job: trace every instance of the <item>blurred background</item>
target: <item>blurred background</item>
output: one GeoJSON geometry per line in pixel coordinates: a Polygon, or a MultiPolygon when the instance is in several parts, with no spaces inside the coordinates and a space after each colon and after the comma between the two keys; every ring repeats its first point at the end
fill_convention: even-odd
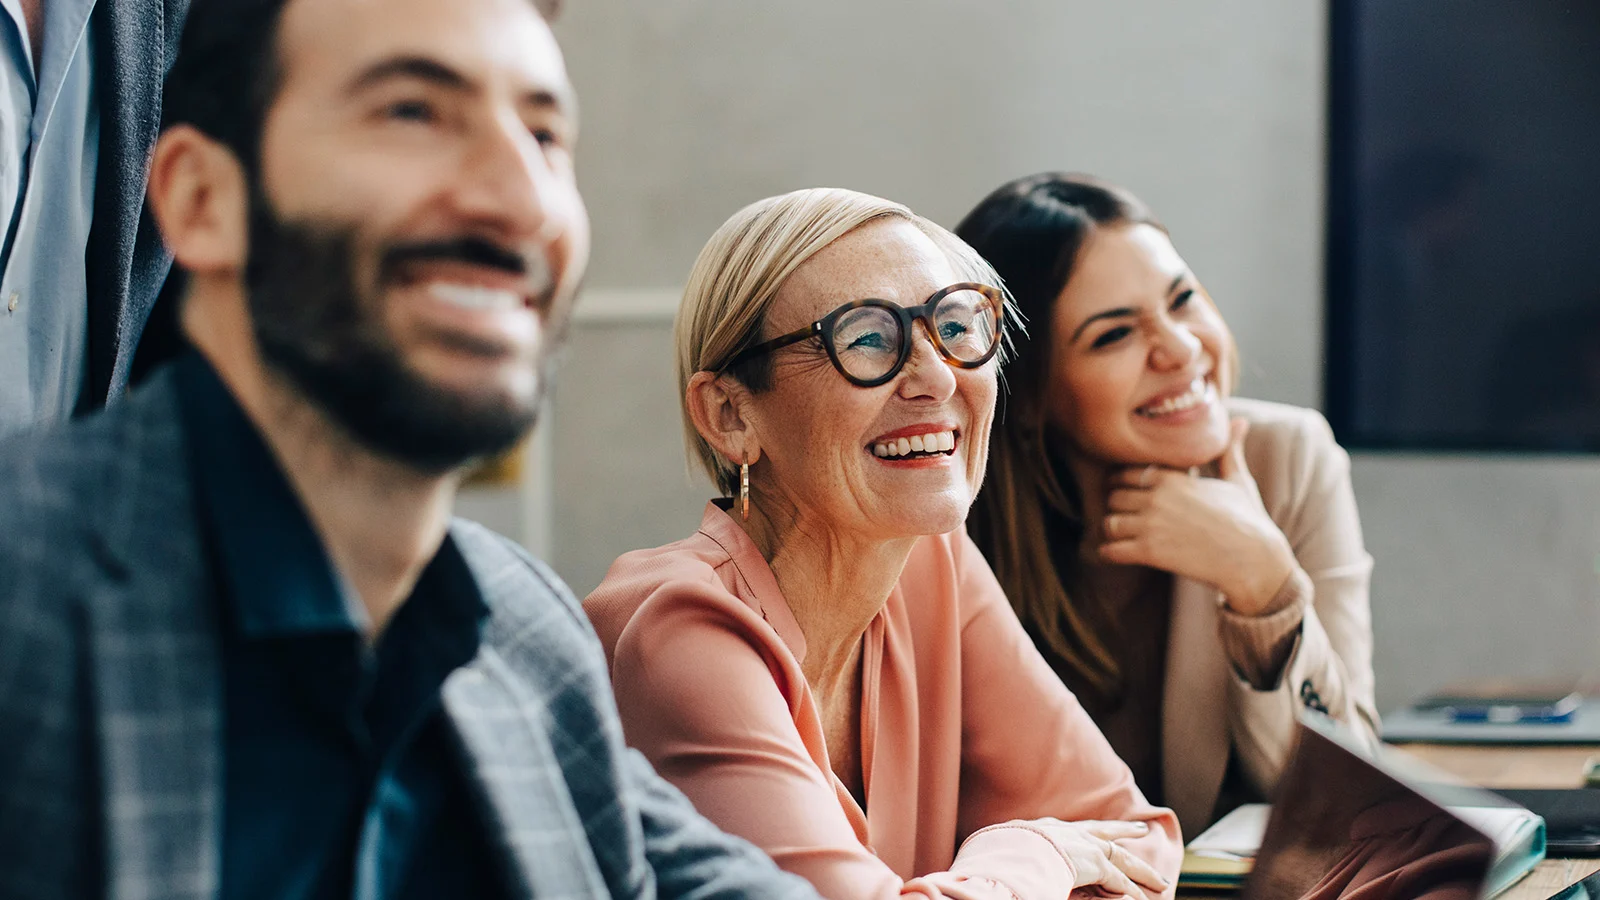
{"type": "MultiPolygon", "coordinates": [[[[1156,210],[1237,335],[1243,362],[1242,395],[1327,409],[1328,393],[1348,393],[1346,342],[1366,341],[1335,306],[1335,376],[1328,370],[1325,260],[1328,214],[1344,202],[1328,192],[1330,11],[1326,0],[808,0],[569,0],[557,27],[581,101],[580,181],[594,224],[594,254],[563,369],[516,486],[470,490],[461,512],[521,538],[555,567],[581,598],[618,554],[683,538],[696,526],[713,489],[686,469],[672,361],[671,321],[683,279],[704,240],[732,211],[760,197],[811,185],[848,187],[896,199],[948,227],[1002,181],[1049,168],[1090,172],[1129,187],[1156,210]]],[[[1600,646],[1600,461],[1587,454],[1353,450],[1355,485],[1369,550],[1377,560],[1372,592],[1379,705],[1383,711],[1463,676],[1574,676],[1588,672],[1600,646]]],[[[1539,0],[1556,22],[1594,22],[1600,3],[1539,0]]],[[[1458,10],[1457,0],[1416,0],[1413,19],[1458,10]]],[[[1339,430],[1367,428],[1374,447],[1398,429],[1352,419],[1339,430]]],[[[1452,102],[1436,85],[1423,102],[1452,102]]],[[[1517,0],[1458,0],[1511,8],[1517,0]]]]}

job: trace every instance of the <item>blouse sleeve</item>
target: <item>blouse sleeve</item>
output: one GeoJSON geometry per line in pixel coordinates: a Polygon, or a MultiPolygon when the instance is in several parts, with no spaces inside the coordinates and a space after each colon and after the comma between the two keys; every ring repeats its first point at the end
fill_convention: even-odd
{"type": "Polygon", "coordinates": [[[1272,788],[1289,752],[1297,710],[1308,708],[1327,713],[1365,741],[1376,742],[1378,717],[1375,708],[1369,588],[1373,562],[1364,546],[1346,452],[1339,447],[1324,419],[1312,414],[1298,431],[1295,442],[1275,465],[1283,469],[1280,480],[1293,486],[1287,493],[1294,503],[1273,513],[1290,542],[1299,565],[1283,590],[1295,595],[1291,608],[1301,610],[1303,616],[1287,654],[1272,678],[1256,685],[1237,677],[1230,687],[1236,746],[1249,776],[1266,792],[1272,788]]]}
{"type": "MultiPolygon", "coordinates": [[[[793,680],[803,678],[796,665],[773,652],[769,626],[747,606],[711,585],[679,582],[663,585],[643,604],[619,636],[613,660],[614,685],[627,739],[714,824],[761,847],[784,869],[806,878],[828,898],[948,897],[963,900],[1006,900],[1063,895],[1075,876],[1070,864],[1043,833],[1022,828],[991,830],[970,839],[949,870],[904,881],[864,846],[820,760],[813,757],[799,729],[816,720],[805,693],[793,680]],[[1019,858],[1027,863],[1022,880],[1014,877],[1019,858]]],[[[825,746],[814,734],[812,746],[825,746]]]]}
{"type": "Polygon", "coordinates": [[[1066,821],[1099,820],[1145,821],[1151,828],[1144,837],[1118,841],[1174,884],[1183,858],[1177,817],[1169,810],[1151,805],[1140,792],[1128,767],[1117,756],[1090,717],[1044,661],[1014,615],[992,571],[973,542],[963,531],[955,548],[962,601],[962,700],[963,729],[961,827],[963,835],[988,823],[1051,817],[1066,821]]]}

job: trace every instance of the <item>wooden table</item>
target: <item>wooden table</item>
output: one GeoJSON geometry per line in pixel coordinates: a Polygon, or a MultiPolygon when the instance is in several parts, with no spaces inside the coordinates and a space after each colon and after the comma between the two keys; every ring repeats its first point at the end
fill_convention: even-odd
{"type": "Polygon", "coordinates": [[[1588,758],[1600,755],[1600,746],[1587,745],[1569,746],[1511,746],[1420,744],[1406,744],[1393,747],[1431,765],[1481,786],[1491,788],[1572,788],[1581,786],[1583,767],[1588,758]]]}
{"type": "MultiPolygon", "coordinates": [[[[1564,788],[1581,786],[1585,761],[1591,757],[1600,756],[1600,745],[1539,747],[1466,745],[1409,744],[1395,748],[1468,781],[1488,788],[1564,788]]],[[[1600,869],[1600,859],[1547,859],[1525,878],[1496,900],[1545,900],[1560,889],[1600,869]]],[[[1232,891],[1180,891],[1179,898],[1208,898],[1223,900],[1233,896],[1232,891]]]]}

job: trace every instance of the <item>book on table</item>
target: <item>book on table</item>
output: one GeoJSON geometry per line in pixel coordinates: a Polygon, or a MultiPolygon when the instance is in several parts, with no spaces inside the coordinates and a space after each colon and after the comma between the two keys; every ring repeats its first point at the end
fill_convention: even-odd
{"type": "Polygon", "coordinates": [[[1542,818],[1497,796],[1389,751],[1366,747],[1330,720],[1313,713],[1302,718],[1295,747],[1278,787],[1279,805],[1246,804],[1227,814],[1187,844],[1178,886],[1185,888],[1244,889],[1245,897],[1336,898],[1379,880],[1412,885],[1435,882],[1462,895],[1494,897],[1525,876],[1545,855],[1545,827],[1542,818]]]}

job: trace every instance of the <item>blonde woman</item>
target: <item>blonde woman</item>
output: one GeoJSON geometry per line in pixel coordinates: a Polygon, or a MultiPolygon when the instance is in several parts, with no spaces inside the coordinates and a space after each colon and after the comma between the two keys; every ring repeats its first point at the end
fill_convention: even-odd
{"type": "Polygon", "coordinates": [[[951,234],[895,203],[844,190],[807,190],[759,202],[735,214],[711,239],[693,268],[677,323],[678,368],[691,453],[725,495],[707,506],[699,531],[678,543],[623,555],[585,604],[606,649],[627,737],[716,824],[753,842],[831,897],[1062,898],[1075,888],[1136,897],[1168,896],[1182,855],[1175,818],[1144,801],[1129,772],[1027,638],[962,524],[985,469],[1007,307],[991,268],[951,234]]]}
{"type": "Polygon", "coordinates": [[[1084,176],[1046,174],[1013,181],[991,194],[958,226],[958,233],[996,266],[1031,327],[1007,370],[1008,392],[1000,423],[991,436],[989,476],[968,525],[1036,644],[1131,767],[1144,793],[1175,809],[1186,833],[1195,833],[1223,811],[1268,794],[1286,762],[1297,709],[1325,711],[1370,740],[1376,734],[1368,586],[1372,563],[1363,545],[1346,456],[1316,411],[1230,397],[1237,363],[1233,340],[1216,308],[1150,211],[1127,191],[1084,176]]]}

